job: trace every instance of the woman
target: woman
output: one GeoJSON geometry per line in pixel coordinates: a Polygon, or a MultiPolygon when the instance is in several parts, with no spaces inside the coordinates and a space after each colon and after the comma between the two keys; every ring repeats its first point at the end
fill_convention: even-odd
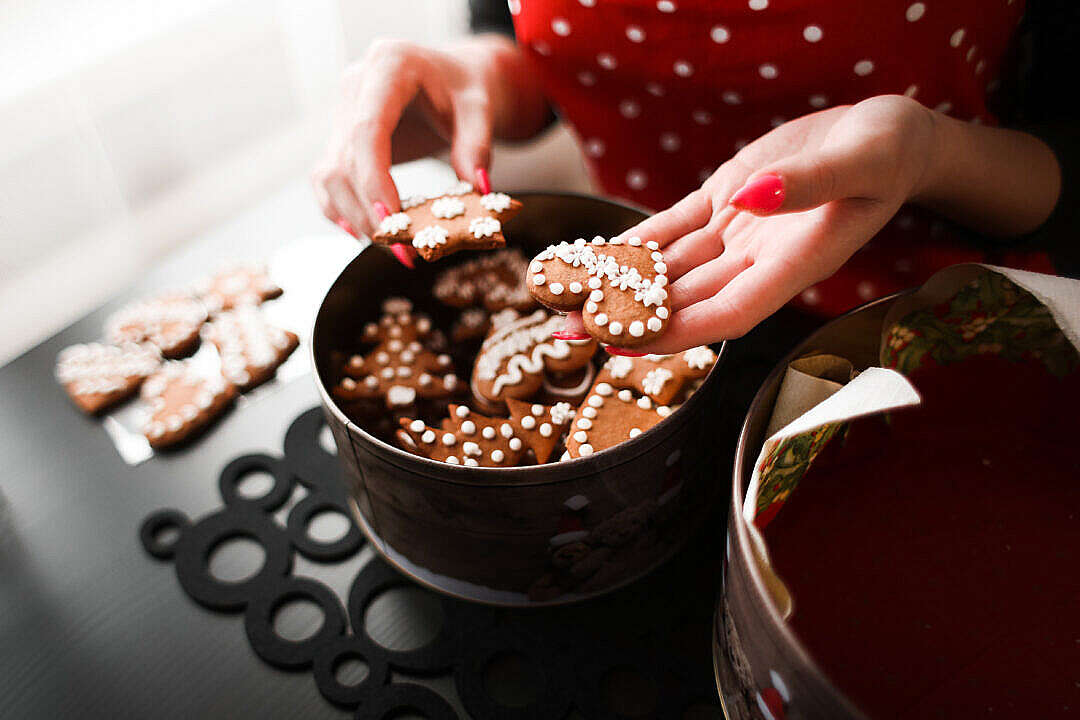
{"type": "MultiPolygon", "coordinates": [[[[341,123],[315,184],[326,216],[353,232],[366,233],[400,203],[389,165],[450,145],[450,160],[458,175],[484,186],[492,139],[532,138],[552,120],[552,104],[580,137],[592,171],[607,192],[662,211],[627,232],[662,245],[671,283],[672,320],[663,338],[644,350],[664,353],[743,334],[790,300],[822,314],[836,314],[868,299],[916,284],[943,265],[978,259],[1053,273],[1047,254],[1030,249],[1030,234],[1057,235],[1048,226],[1071,226],[1072,203],[1062,199],[1063,178],[1075,169],[1076,132],[1060,80],[1068,72],[1078,12],[1072,3],[964,0],[882,0],[876,3],[811,0],[509,0],[517,43],[497,33],[483,33],[442,51],[396,41],[378,41],[349,75],[341,123]],[[1034,58],[1017,57],[1017,27],[1020,22],[1034,58]],[[1009,80],[1026,61],[1026,86],[1009,80]],[[1000,115],[1019,127],[998,127],[1000,115]]],[[[474,29],[504,28],[491,3],[472,0],[474,29]]],[[[580,331],[580,318],[570,317],[567,330],[580,331]]]]}

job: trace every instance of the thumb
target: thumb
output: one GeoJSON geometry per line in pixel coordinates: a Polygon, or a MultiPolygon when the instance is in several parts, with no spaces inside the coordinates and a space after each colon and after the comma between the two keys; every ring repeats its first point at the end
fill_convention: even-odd
{"type": "Polygon", "coordinates": [[[492,134],[491,119],[485,102],[469,99],[465,99],[456,103],[450,157],[451,164],[459,178],[471,180],[476,177],[477,168],[487,169],[490,163],[492,134]]]}
{"type": "Polygon", "coordinates": [[[753,174],[742,187],[731,196],[730,203],[739,209],[761,215],[809,210],[829,202],[846,198],[871,197],[881,179],[874,163],[851,151],[832,149],[807,151],[785,158],[753,174]]]}

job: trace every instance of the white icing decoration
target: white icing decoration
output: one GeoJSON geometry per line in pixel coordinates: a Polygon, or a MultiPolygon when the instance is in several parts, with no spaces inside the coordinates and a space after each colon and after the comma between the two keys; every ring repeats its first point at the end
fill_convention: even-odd
{"type": "Polygon", "coordinates": [[[459,181],[444,193],[446,195],[460,195],[467,194],[473,191],[473,186],[471,183],[464,181],[459,181]]]}
{"type": "Polygon", "coordinates": [[[602,382],[596,385],[596,393],[602,396],[610,396],[613,392],[613,388],[610,384],[605,382],[602,382]]]}
{"type": "Polygon", "coordinates": [[[493,462],[500,463],[504,460],[505,456],[502,450],[498,449],[494,449],[490,454],[491,459],[493,462]]]}
{"type": "Polygon", "coordinates": [[[503,423],[500,427],[500,434],[505,438],[512,438],[514,434],[512,426],[508,423],[503,423]]]}
{"type": "Polygon", "coordinates": [[[631,391],[628,389],[619,390],[618,397],[622,402],[630,402],[633,398],[631,391]]]}
{"type": "Polygon", "coordinates": [[[594,408],[599,408],[605,403],[602,397],[598,395],[591,395],[587,401],[588,405],[594,408]]]}
{"type": "Polygon", "coordinates": [[[715,356],[712,350],[706,346],[699,346],[691,349],[684,352],[683,357],[689,368],[696,369],[704,369],[712,365],[715,360],[715,356]]]}
{"type": "Polygon", "coordinates": [[[597,303],[591,300],[586,302],[584,307],[585,311],[591,313],[596,313],[598,309],[597,303]]]}
{"type": "Polygon", "coordinates": [[[541,286],[546,282],[546,277],[543,273],[538,273],[533,276],[532,280],[534,285],[541,286]]]}
{"type": "Polygon", "coordinates": [[[529,430],[533,430],[536,426],[536,419],[531,416],[525,416],[521,421],[521,425],[524,429],[529,430]]]}
{"type": "Polygon", "coordinates": [[[543,264],[535,260],[531,262],[529,267],[529,271],[533,273],[538,273],[542,272],[543,268],[543,264]]]}
{"type": "Polygon", "coordinates": [[[501,224],[499,220],[491,217],[476,217],[470,221],[468,231],[476,238],[491,237],[501,230],[501,224]]]}
{"type": "Polygon", "coordinates": [[[539,431],[540,435],[546,438],[551,436],[553,432],[552,424],[546,423],[540,424],[539,431]]]}
{"type": "Polygon", "coordinates": [[[522,447],[522,442],[519,438],[515,437],[511,437],[508,444],[511,450],[516,451],[520,450],[522,447]]]}
{"type": "Polygon", "coordinates": [[[472,441],[467,441],[463,443],[462,448],[464,452],[467,456],[478,456],[482,455],[482,451],[478,444],[472,441]]]}
{"type": "Polygon", "coordinates": [[[496,432],[494,427],[491,426],[487,426],[482,429],[481,433],[483,438],[489,440],[496,438],[496,432]]]}
{"type": "Polygon", "coordinates": [[[639,408],[646,410],[651,408],[652,404],[650,398],[645,395],[637,400],[637,404],[639,408]]]}
{"type": "Polygon", "coordinates": [[[584,443],[587,439],[587,433],[580,430],[575,432],[573,436],[574,440],[580,443],[584,443]]]}
{"type": "Polygon", "coordinates": [[[577,420],[576,426],[584,430],[588,430],[591,429],[593,423],[590,419],[583,417],[577,420]]]}
{"type": "Polygon", "coordinates": [[[635,337],[640,337],[644,335],[645,328],[644,324],[640,321],[632,321],[628,328],[628,332],[635,337]]]}
{"type": "Polygon", "coordinates": [[[594,321],[597,325],[602,327],[608,323],[608,316],[604,313],[600,313],[594,316],[594,321]]]}
{"type": "Polygon", "coordinates": [[[456,456],[451,455],[446,458],[446,462],[450,464],[455,464],[456,466],[460,462],[456,456]]]}
{"type": "Polygon", "coordinates": [[[594,419],[597,417],[598,413],[596,408],[591,406],[587,406],[582,409],[583,416],[587,418],[594,419]]]}
{"type": "Polygon", "coordinates": [[[456,437],[453,433],[447,432],[443,434],[442,439],[443,444],[447,446],[453,446],[456,442],[456,437]]]}
{"type": "Polygon", "coordinates": [[[425,423],[421,420],[417,419],[412,421],[409,426],[411,431],[419,433],[425,430],[425,423]]]}
{"type": "Polygon", "coordinates": [[[662,417],[666,417],[671,414],[672,411],[670,407],[666,406],[658,406],[656,409],[657,414],[662,417]]]}
{"type": "Polygon", "coordinates": [[[425,430],[421,437],[421,442],[429,444],[434,442],[436,436],[434,431],[430,430],[425,430]]]}
{"type": "Polygon", "coordinates": [[[672,371],[666,368],[653,368],[647,372],[642,381],[642,388],[644,392],[650,395],[656,395],[662,392],[663,387],[674,375],[672,371]]]}
{"type": "Polygon", "coordinates": [[[662,327],[662,322],[659,318],[654,316],[649,318],[646,324],[648,329],[653,332],[659,332],[662,327]]]}
{"type": "Polygon", "coordinates": [[[629,434],[629,438],[634,438],[641,434],[642,432],[640,428],[635,427],[630,429],[629,434]]]}
{"type": "Polygon", "coordinates": [[[506,385],[515,385],[521,382],[525,374],[533,375],[542,371],[545,357],[564,360],[571,354],[571,345],[565,341],[551,339],[551,333],[562,328],[563,320],[560,316],[549,316],[544,310],[537,310],[529,316],[507,324],[497,330],[484,341],[475,363],[476,378],[493,381],[492,394],[496,397],[506,385]]]}
{"type": "Polygon", "coordinates": [[[553,422],[560,425],[564,423],[569,419],[573,417],[574,413],[571,405],[566,402],[559,402],[550,408],[550,416],[553,422]]]}
{"type": "Polygon", "coordinates": [[[628,239],[628,244],[631,246],[638,247],[642,245],[642,241],[640,237],[634,236],[628,239]]]}
{"type": "Polygon", "coordinates": [[[437,225],[431,225],[420,230],[414,237],[412,241],[413,246],[419,249],[426,248],[435,248],[437,245],[446,244],[449,234],[447,229],[437,225]]]}
{"type": "Polygon", "coordinates": [[[399,212],[387,216],[380,222],[378,230],[379,234],[386,235],[395,235],[405,231],[409,227],[411,220],[409,216],[403,212],[399,212]]]}
{"type": "Polygon", "coordinates": [[[590,456],[594,451],[593,447],[589,444],[581,444],[577,451],[581,457],[590,456]]]}
{"type": "Polygon", "coordinates": [[[655,312],[655,316],[662,320],[667,318],[669,314],[668,308],[660,306],[656,308],[655,312]]]}
{"type": "Polygon", "coordinates": [[[613,356],[606,362],[605,367],[614,379],[620,379],[626,377],[633,369],[634,363],[631,358],[623,356],[613,356]]]}
{"type": "Polygon", "coordinates": [[[431,211],[434,216],[443,219],[450,219],[465,214],[465,205],[463,201],[456,197],[443,197],[433,201],[431,207],[431,211]]]}
{"type": "Polygon", "coordinates": [[[499,213],[506,211],[511,206],[511,198],[508,194],[494,192],[483,195],[480,199],[481,205],[490,212],[499,213]]]}
{"type": "Polygon", "coordinates": [[[561,295],[564,290],[563,284],[556,282],[554,282],[549,285],[549,289],[552,294],[557,295],[561,295]]]}
{"type": "Polygon", "coordinates": [[[386,397],[387,403],[392,406],[397,406],[408,405],[414,402],[416,397],[416,389],[409,387],[395,385],[388,389],[386,397]]]}
{"type": "Polygon", "coordinates": [[[464,464],[466,466],[475,467],[479,465],[478,461],[475,459],[470,457],[465,459],[464,464]]]}
{"type": "Polygon", "coordinates": [[[655,241],[649,241],[646,243],[646,247],[651,250],[658,250],[659,246],[657,242],[655,241]]]}
{"type": "Polygon", "coordinates": [[[474,422],[470,420],[467,420],[461,424],[461,432],[467,435],[473,435],[476,431],[476,426],[474,422]]]}
{"type": "Polygon", "coordinates": [[[608,331],[613,335],[621,335],[623,328],[622,323],[618,321],[612,321],[608,327],[608,331]]]}
{"type": "Polygon", "coordinates": [[[569,289],[571,293],[578,294],[583,291],[583,287],[580,282],[573,281],[568,285],[569,289]]]}

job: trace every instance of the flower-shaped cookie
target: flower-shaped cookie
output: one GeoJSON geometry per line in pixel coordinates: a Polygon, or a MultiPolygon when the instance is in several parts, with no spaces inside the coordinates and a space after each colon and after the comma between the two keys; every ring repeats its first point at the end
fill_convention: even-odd
{"type": "Polygon", "coordinates": [[[510,220],[521,209],[521,203],[502,193],[490,193],[482,195],[474,191],[470,183],[460,183],[444,195],[427,199],[406,198],[402,202],[402,211],[390,215],[382,220],[372,239],[375,243],[387,245],[409,241],[426,261],[433,261],[462,249],[490,249],[505,246],[505,239],[502,233],[502,224],[510,220]]]}
{"type": "Polygon", "coordinates": [[[655,241],[642,242],[640,238],[606,240],[597,236],[590,242],[583,239],[550,246],[534,258],[528,267],[527,284],[531,294],[543,304],[561,312],[581,309],[587,332],[603,342],[623,347],[633,347],[652,342],[665,331],[670,314],[667,286],[667,268],[655,241]]]}

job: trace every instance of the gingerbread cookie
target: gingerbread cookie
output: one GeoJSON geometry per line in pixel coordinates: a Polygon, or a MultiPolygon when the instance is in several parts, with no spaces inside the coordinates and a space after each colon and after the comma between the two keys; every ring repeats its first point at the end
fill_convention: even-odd
{"type": "Polygon", "coordinates": [[[536,305],[525,284],[525,272],[528,266],[528,261],[519,250],[507,248],[493,252],[460,264],[441,273],[433,286],[433,293],[438,300],[448,305],[461,308],[480,305],[493,312],[508,308],[524,311],[533,309],[536,305]]]}
{"type": "Polygon", "coordinates": [[[248,306],[221,313],[202,328],[202,337],[216,346],[221,357],[223,373],[227,379],[243,391],[250,389],[264,382],[273,376],[276,370],[295,349],[298,345],[298,337],[295,333],[281,329],[267,323],[260,312],[254,307],[248,306]]]}
{"type": "Polygon", "coordinates": [[[487,334],[491,326],[489,313],[485,310],[478,308],[467,308],[461,312],[451,329],[450,336],[451,340],[456,343],[462,343],[481,338],[487,334]]]}
{"type": "Polygon", "coordinates": [[[582,309],[585,331],[603,342],[623,347],[634,347],[651,342],[663,333],[670,315],[667,285],[667,267],[655,241],[644,243],[638,238],[605,240],[597,236],[590,243],[583,239],[550,246],[534,258],[528,267],[527,283],[532,295],[543,304],[561,312],[582,309]]]}
{"type": "Polygon", "coordinates": [[[596,366],[590,362],[580,369],[575,371],[563,373],[548,372],[544,373],[542,391],[537,398],[549,403],[566,402],[576,407],[582,402],[595,382],[597,374],[596,366]]]}
{"type": "Polygon", "coordinates": [[[207,310],[198,300],[186,295],[169,295],[154,299],[131,303],[111,315],[106,322],[106,334],[110,342],[117,344],[128,342],[140,343],[149,342],[156,346],[165,358],[174,359],[190,354],[198,344],[200,328],[207,319],[207,310]]]}
{"type": "Polygon", "coordinates": [[[150,408],[150,415],[143,428],[143,432],[151,446],[156,449],[173,445],[187,439],[206,426],[229,406],[236,394],[235,387],[220,374],[209,376],[199,373],[189,361],[167,362],[161,369],[145,381],[141,390],[141,396],[150,408]]]}
{"type": "Polygon", "coordinates": [[[410,406],[419,398],[446,398],[458,389],[458,379],[453,373],[453,362],[449,355],[434,353],[424,348],[418,340],[405,341],[395,337],[380,344],[366,356],[354,355],[348,358],[343,369],[345,375],[331,391],[335,398],[346,403],[364,399],[382,398],[390,409],[410,406]]]}
{"type": "Polygon", "coordinates": [[[632,388],[646,395],[660,405],[670,405],[692,381],[705,377],[716,361],[716,355],[708,346],[699,346],[673,355],[648,355],[638,358],[622,356],[613,356],[604,365],[598,376],[598,382],[606,382],[617,388],[632,388]]]}
{"type": "Polygon", "coordinates": [[[671,407],[656,404],[647,396],[636,398],[630,389],[615,390],[608,382],[598,382],[577,412],[576,418],[568,433],[566,444],[567,450],[562,459],[584,457],[614,446],[624,441],[634,438],[651,428],[671,414],[671,407]]]}
{"type": "Polygon", "coordinates": [[[195,286],[196,295],[211,312],[218,312],[244,306],[253,306],[282,295],[282,289],[270,280],[265,268],[261,266],[239,266],[221,270],[215,275],[204,279],[195,286]]]}
{"type": "Polygon", "coordinates": [[[58,353],[55,375],[75,404],[86,413],[95,414],[133,395],[146,378],[156,371],[161,364],[161,355],[154,346],[129,343],[118,346],[90,343],[70,346],[58,353]]]}
{"type": "Polygon", "coordinates": [[[518,432],[533,450],[537,463],[542,464],[547,462],[576,413],[569,403],[561,402],[551,406],[508,398],[507,404],[511,418],[518,427],[518,432]]]}
{"type": "Polygon", "coordinates": [[[476,359],[471,381],[472,390],[478,399],[495,406],[501,406],[507,398],[529,398],[542,386],[544,371],[565,372],[578,369],[588,364],[596,349],[596,343],[591,339],[570,341],[551,338],[551,332],[561,329],[564,320],[541,309],[531,314],[506,324],[491,333],[482,345],[476,359]]]}
{"type": "Polygon", "coordinates": [[[462,249],[490,249],[505,246],[502,225],[518,213],[522,204],[502,193],[490,193],[482,195],[474,191],[470,183],[461,183],[442,196],[421,200],[407,199],[402,202],[402,211],[390,215],[382,220],[372,239],[375,243],[386,245],[410,241],[421,257],[430,262],[462,249]]]}
{"type": "Polygon", "coordinates": [[[475,413],[468,406],[450,405],[450,415],[439,429],[429,427],[421,420],[402,419],[397,436],[400,444],[408,451],[437,461],[476,467],[512,467],[519,463],[526,449],[524,441],[516,434],[517,430],[508,420],[488,417],[475,413]]]}
{"type": "Polygon", "coordinates": [[[377,322],[368,322],[362,330],[362,341],[374,343],[392,340],[399,340],[406,343],[427,338],[433,331],[431,320],[426,315],[413,313],[413,303],[407,299],[399,297],[393,297],[385,300],[382,305],[383,314],[377,322]]]}

